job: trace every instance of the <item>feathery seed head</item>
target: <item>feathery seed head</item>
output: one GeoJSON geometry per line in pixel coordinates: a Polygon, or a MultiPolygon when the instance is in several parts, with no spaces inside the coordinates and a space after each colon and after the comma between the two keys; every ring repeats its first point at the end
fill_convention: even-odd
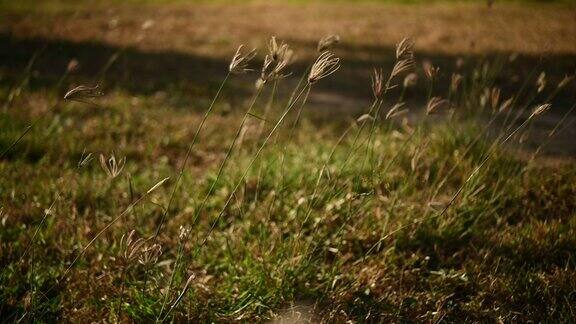
{"type": "Polygon", "coordinates": [[[89,164],[93,159],[93,154],[91,153],[86,153],[85,148],[82,153],[79,161],[77,165],[78,170],[79,169],[89,164]]]}
{"type": "Polygon", "coordinates": [[[68,62],[68,63],[66,71],[68,73],[72,73],[78,70],[78,69],[80,65],[78,60],[77,59],[73,59],[68,62]]]}
{"type": "Polygon", "coordinates": [[[332,48],[332,47],[340,42],[340,36],[338,35],[329,35],[320,39],[317,48],[318,52],[323,52],[332,48]]]}
{"type": "Polygon", "coordinates": [[[500,102],[500,98],[501,92],[499,88],[495,87],[493,88],[492,88],[490,96],[491,102],[491,107],[492,109],[496,109],[498,106],[500,102]]]}
{"type": "Polygon", "coordinates": [[[449,104],[448,100],[440,98],[441,97],[432,97],[427,104],[426,108],[426,112],[428,115],[433,113],[443,106],[447,106],[449,104]]]}
{"type": "Polygon", "coordinates": [[[118,160],[116,158],[114,154],[113,152],[107,161],[105,157],[103,154],[100,154],[100,163],[102,168],[107,175],[112,179],[118,176],[121,172],[125,165],[126,159],[125,157],[118,160]]]}
{"type": "Polygon", "coordinates": [[[394,79],[397,76],[408,71],[412,70],[414,66],[414,60],[411,58],[404,58],[406,59],[401,59],[396,62],[394,66],[390,75],[390,80],[394,79]]]}
{"type": "Polygon", "coordinates": [[[121,252],[121,256],[126,263],[129,263],[136,260],[141,252],[146,240],[142,239],[143,238],[134,239],[135,230],[133,230],[128,233],[128,235],[124,234],[121,238],[120,243],[121,252]]]}
{"type": "Polygon", "coordinates": [[[546,86],[546,73],[544,72],[542,72],[539,76],[536,83],[538,93],[542,92],[546,86]]]}
{"type": "Polygon", "coordinates": [[[280,48],[277,43],[276,38],[275,36],[272,36],[269,42],[269,46],[268,47],[270,55],[273,60],[276,60],[280,48]]]}
{"type": "Polygon", "coordinates": [[[499,111],[504,111],[510,108],[514,99],[514,97],[511,97],[503,102],[500,106],[499,111]]]}
{"type": "Polygon", "coordinates": [[[269,54],[266,55],[261,72],[260,80],[256,84],[257,88],[260,87],[269,80],[275,80],[286,77],[290,74],[285,72],[285,71],[293,59],[293,52],[285,42],[278,45],[275,37],[272,37],[269,44],[269,54]]]}
{"type": "Polygon", "coordinates": [[[458,88],[461,83],[463,76],[457,73],[454,74],[452,74],[450,86],[450,91],[452,92],[456,92],[458,88]]]}
{"type": "Polygon", "coordinates": [[[391,119],[395,117],[403,114],[407,112],[408,112],[408,110],[403,108],[405,105],[404,101],[399,103],[395,104],[387,113],[385,118],[387,119],[391,119]]]}
{"type": "Polygon", "coordinates": [[[134,239],[135,230],[131,230],[128,235],[124,234],[120,240],[121,256],[124,261],[128,264],[137,260],[141,265],[150,265],[156,263],[159,257],[162,253],[162,249],[160,244],[156,243],[150,245],[146,243],[151,239],[137,238],[139,239],[134,239]]]}
{"type": "Polygon", "coordinates": [[[427,60],[426,59],[423,63],[423,67],[426,77],[430,80],[434,80],[439,72],[439,68],[434,66],[433,66],[431,62],[427,60]]]}
{"type": "Polygon", "coordinates": [[[269,42],[268,48],[270,57],[274,61],[279,59],[288,49],[288,45],[282,42],[279,46],[278,44],[275,36],[272,36],[269,42]]]}
{"type": "Polygon", "coordinates": [[[274,35],[270,40],[269,45],[269,54],[268,54],[272,60],[273,61],[280,61],[285,60],[290,61],[291,57],[292,59],[293,52],[286,43],[282,42],[279,46],[276,39],[274,35]]]}
{"type": "Polygon", "coordinates": [[[263,78],[258,78],[255,83],[255,88],[258,90],[263,89],[261,88],[265,85],[266,81],[266,80],[261,79],[263,78]]]}
{"type": "Polygon", "coordinates": [[[143,265],[150,265],[155,264],[162,253],[162,248],[160,244],[156,243],[155,244],[143,246],[143,247],[139,256],[138,261],[140,263],[143,265]]]}
{"type": "Polygon", "coordinates": [[[551,108],[551,104],[543,104],[541,105],[536,107],[533,111],[529,118],[530,119],[534,117],[538,116],[544,113],[550,109],[551,108]]]}
{"type": "Polygon", "coordinates": [[[372,90],[373,94],[376,99],[381,99],[383,95],[384,91],[384,81],[382,69],[378,69],[374,68],[373,73],[371,78],[372,84],[372,90]]]}
{"type": "Polygon", "coordinates": [[[501,93],[499,88],[493,87],[495,88],[485,88],[481,96],[480,97],[480,103],[481,107],[487,107],[492,109],[495,110],[498,108],[500,101],[500,95],[501,93]]]}
{"type": "Polygon", "coordinates": [[[358,123],[363,122],[369,120],[373,120],[374,118],[369,114],[364,114],[362,115],[356,120],[358,123]]]}
{"type": "Polygon", "coordinates": [[[99,89],[99,85],[94,86],[92,87],[80,85],[68,91],[64,96],[65,100],[75,101],[87,103],[92,103],[86,100],[98,97],[103,96],[103,94],[99,89]]]}
{"type": "Polygon", "coordinates": [[[412,59],[414,58],[413,51],[414,41],[410,38],[405,38],[401,40],[401,42],[397,45],[396,50],[396,57],[398,60],[407,58],[412,59]]]}
{"type": "Polygon", "coordinates": [[[566,76],[558,83],[557,88],[560,89],[564,87],[574,79],[574,78],[573,74],[572,76],[566,76]]]}
{"type": "Polygon", "coordinates": [[[332,74],[338,70],[340,66],[340,58],[336,57],[332,52],[326,51],[319,55],[312,67],[309,74],[308,79],[309,84],[313,84],[318,81],[332,74]]]}
{"type": "Polygon", "coordinates": [[[246,53],[242,53],[242,49],[245,45],[240,45],[237,50],[230,63],[229,68],[229,72],[236,74],[243,74],[252,71],[248,66],[249,62],[255,57],[256,53],[256,49],[251,50],[251,51],[246,53]]]}

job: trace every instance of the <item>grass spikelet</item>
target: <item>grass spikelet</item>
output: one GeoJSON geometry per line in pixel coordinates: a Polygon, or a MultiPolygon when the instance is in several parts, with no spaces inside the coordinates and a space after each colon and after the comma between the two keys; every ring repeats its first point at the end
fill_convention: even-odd
{"type": "Polygon", "coordinates": [[[164,183],[170,179],[171,178],[167,177],[157,183],[148,190],[147,193],[148,194],[152,193],[154,191],[164,184],[164,183]]]}

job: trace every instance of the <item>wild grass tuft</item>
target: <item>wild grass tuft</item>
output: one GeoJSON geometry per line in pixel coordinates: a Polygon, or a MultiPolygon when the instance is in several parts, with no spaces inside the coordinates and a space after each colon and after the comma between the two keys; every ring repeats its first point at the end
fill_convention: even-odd
{"type": "MultiPolygon", "coordinates": [[[[0,316],[6,321],[78,321],[85,320],[162,322],[291,321],[296,311],[317,322],[478,321],[569,321],[574,318],[576,263],[574,256],[576,173],[573,165],[552,168],[541,165],[535,155],[570,123],[571,108],[547,134],[547,139],[528,160],[523,158],[524,138],[534,122],[556,106],[555,95],[569,88],[570,75],[553,87],[545,74],[535,73],[513,94],[495,84],[502,62],[487,63],[446,76],[431,62],[417,63],[412,39],[402,39],[390,54],[394,61],[389,69],[374,67],[366,107],[350,120],[315,124],[306,112],[317,108],[308,102],[322,86],[340,78],[339,36],[329,36],[318,42],[318,55],[302,73],[299,84],[290,82],[296,52],[289,45],[272,36],[258,73],[253,73],[256,50],[245,52],[241,45],[223,70],[227,73],[199,115],[167,104],[158,106],[153,96],[134,99],[112,89],[103,95],[97,87],[77,86],[62,96],[47,97],[51,107],[36,114],[24,114],[15,103],[33,111],[35,107],[12,96],[0,118],[0,263],[0,316]],[[231,83],[256,82],[246,103],[238,100],[233,113],[223,113],[231,83]],[[422,105],[411,100],[420,78],[426,80],[422,105]]],[[[26,99],[39,95],[31,88],[19,94],[26,99]]],[[[65,76],[78,68],[78,63],[70,63],[65,76]]]]}

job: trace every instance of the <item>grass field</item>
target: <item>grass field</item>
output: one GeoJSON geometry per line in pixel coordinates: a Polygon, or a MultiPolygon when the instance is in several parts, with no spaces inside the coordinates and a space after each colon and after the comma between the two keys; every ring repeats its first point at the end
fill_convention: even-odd
{"type": "Polygon", "coordinates": [[[322,2],[282,4],[257,2],[245,4],[164,2],[124,3],[97,1],[90,6],[71,6],[66,2],[50,1],[39,7],[2,3],[0,36],[0,318],[6,322],[320,322],[571,322],[576,321],[576,174],[574,134],[576,99],[576,10],[573,5],[499,2],[489,9],[485,4],[450,2],[423,4],[322,2]],[[330,56],[316,47],[319,37],[338,32],[342,41],[329,45],[330,56]],[[270,49],[270,34],[290,46],[270,49]],[[258,46],[258,55],[253,59],[246,53],[258,46]],[[247,45],[233,58],[239,44],[247,45]]]}

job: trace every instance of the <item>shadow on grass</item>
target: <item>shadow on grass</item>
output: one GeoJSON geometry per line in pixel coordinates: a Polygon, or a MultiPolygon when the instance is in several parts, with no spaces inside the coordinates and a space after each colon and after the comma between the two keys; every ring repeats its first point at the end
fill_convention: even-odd
{"type": "MultiPolygon", "coordinates": [[[[74,74],[83,81],[97,81],[103,78],[108,87],[117,88],[136,95],[142,94],[147,95],[159,91],[179,90],[194,94],[204,94],[224,77],[229,62],[221,59],[168,50],[164,51],[143,51],[133,47],[123,48],[99,42],[75,42],[67,40],[38,38],[15,38],[7,34],[0,34],[0,68],[4,74],[2,83],[9,84],[21,78],[26,66],[35,53],[39,53],[33,67],[34,77],[31,85],[33,89],[44,87],[49,88],[58,82],[72,58],[78,60],[80,67],[74,74]]],[[[513,62],[509,62],[510,53],[488,53],[484,55],[474,55],[460,56],[421,52],[417,52],[417,62],[429,61],[440,68],[440,75],[436,87],[441,95],[449,87],[451,74],[459,71],[456,63],[459,59],[463,59],[464,65],[461,69],[464,73],[487,62],[497,62],[502,64],[502,72],[495,81],[506,93],[513,94],[530,75],[538,75],[541,71],[545,71],[549,83],[548,87],[552,87],[565,76],[576,73],[576,55],[518,56],[513,62]]],[[[361,46],[342,44],[335,50],[342,58],[342,67],[336,76],[318,85],[324,91],[336,92],[344,96],[371,99],[370,74],[373,67],[381,67],[386,71],[390,71],[394,63],[394,49],[389,47],[365,45],[361,46]]],[[[419,85],[410,95],[418,99],[425,99],[424,80],[420,80],[419,85]]],[[[308,64],[298,61],[293,68],[293,81],[304,72],[308,64]]],[[[288,41],[296,48],[314,48],[316,44],[293,41],[288,41]]],[[[571,99],[566,91],[558,99],[566,105],[571,99]]]]}
{"type": "MultiPolygon", "coordinates": [[[[195,55],[171,50],[159,51],[145,51],[132,47],[123,48],[99,42],[76,42],[59,39],[33,38],[16,38],[8,34],[0,34],[0,85],[9,88],[24,78],[27,65],[36,54],[28,86],[33,90],[45,89],[62,95],[73,84],[101,84],[107,90],[114,89],[133,95],[153,95],[160,92],[176,106],[204,106],[193,103],[210,98],[227,72],[228,61],[221,58],[195,55]],[[73,58],[79,62],[79,68],[64,82],[56,88],[69,63],[73,58]]],[[[518,56],[511,61],[511,53],[488,53],[484,55],[460,56],[416,51],[420,79],[417,85],[405,93],[407,106],[411,109],[424,106],[427,99],[427,82],[422,75],[422,62],[426,60],[441,68],[432,95],[446,97],[453,73],[469,74],[481,70],[483,65],[490,62],[499,72],[490,84],[502,88],[502,98],[509,98],[523,89],[523,96],[527,98],[534,95],[533,104],[546,102],[560,80],[576,72],[576,55],[518,56]],[[543,70],[546,74],[547,85],[543,93],[537,94],[536,79],[543,70]]],[[[394,48],[368,45],[360,46],[341,44],[335,51],[342,59],[342,68],[333,76],[318,83],[310,98],[310,106],[315,107],[306,112],[320,122],[324,121],[345,120],[363,113],[371,101],[370,77],[373,67],[382,67],[384,71],[390,71],[394,63],[394,48]]],[[[572,83],[555,96],[553,102],[554,109],[540,122],[539,130],[551,129],[575,100],[576,82],[572,83]]],[[[244,99],[253,91],[255,74],[234,77],[224,93],[232,106],[244,99]]],[[[293,66],[293,74],[280,89],[281,96],[286,97],[310,63],[298,61],[293,66]]],[[[568,128],[559,144],[551,150],[554,154],[559,153],[571,155],[576,153],[576,146],[571,144],[570,137],[575,135],[568,128]]],[[[313,49],[316,44],[287,40],[298,51],[303,48],[313,49]]],[[[400,87],[392,90],[389,97],[395,101],[400,91],[400,87]]]]}

